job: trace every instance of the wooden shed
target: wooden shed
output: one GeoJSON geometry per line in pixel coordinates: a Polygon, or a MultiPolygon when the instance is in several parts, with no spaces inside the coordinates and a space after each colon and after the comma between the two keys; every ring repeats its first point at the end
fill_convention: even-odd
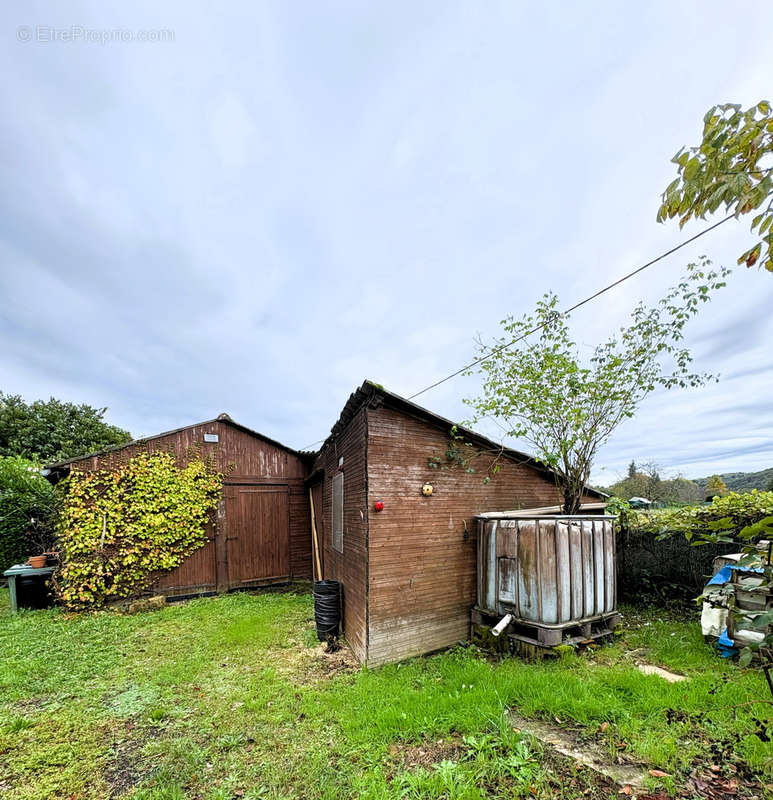
{"type": "Polygon", "coordinates": [[[217,418],[135,441],[75,459],[52,464],[47,467],[49,479],[55,482],[75,470],[113,469],[140,452],[170,451],[175,454],[179,464],[184,464],[194,452],[213,457],[216,466],[225,476],[222,498],[218,506],[216,524],[210,526],[208,543],[188,557],[179,567],[158,577],[151,588],[155,593],[176,596],[218,592],[281,583],[294,579],[310,579],[312,575],[309,496],[304,484],[313,455],[298,452],[233,421],[227,414],[221,414],[217,418]]]}
{"type": "MultiPolygon", "coordinates": [[[[470,611],[476,599],[476,553],[474,516],[491,510],[550,506],[562,502],[555,475],[528,455],[506,448],[463,428],[456,429],[461,439],[451,438],[453,423],[367,380],[350,398],[315,461],[308,483],[312,492],[325,578],[342,582],[344,634],[359,660],[371,666],[437,650],[469,637],[470,611]],[[428,497],[421,491],[426,482],[433,486],[428,497]],[[376,511],[376,502],[383,503],[383,510],[376,511]]],[[[589,489],[584,501],[598,500],[602,495],[589,489]]]]}

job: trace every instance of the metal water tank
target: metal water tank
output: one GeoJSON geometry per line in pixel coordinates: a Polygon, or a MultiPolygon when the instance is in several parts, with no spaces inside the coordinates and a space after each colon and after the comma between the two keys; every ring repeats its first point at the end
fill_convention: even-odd
{"type": "Polygon", "coordinates": [[[478,519],[477,602],[475,613],[493,619],[510,615],[511,619],[503,627],[509,635],[544,646],[552,646],[568,641],[580,641],[610,633],[619,620],[617,609],[614,517],[606,515],[531,515],[527,512],[507,512],[481,515],[478,519]]]}

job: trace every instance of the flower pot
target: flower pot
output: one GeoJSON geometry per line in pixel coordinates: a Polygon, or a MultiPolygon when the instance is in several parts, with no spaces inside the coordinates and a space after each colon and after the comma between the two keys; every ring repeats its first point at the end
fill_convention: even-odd
{"type": "Polygon", "coordinates": [[[28,560],[28,565],[33,568],[41,568],[46,567],[47,563],[47,556],[45,555],[30,556],[28,560]]]}

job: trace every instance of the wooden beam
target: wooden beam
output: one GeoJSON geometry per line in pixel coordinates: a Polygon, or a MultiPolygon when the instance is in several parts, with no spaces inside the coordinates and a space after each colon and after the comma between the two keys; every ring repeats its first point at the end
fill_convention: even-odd
{"type": "Polygon", "coordinates": [[[313,496],[311,487],[309,487],[309,494],[313,547],[317,579],[318,580],[322,580],[323,578],[320,560],[315,515],[313,496]]]}

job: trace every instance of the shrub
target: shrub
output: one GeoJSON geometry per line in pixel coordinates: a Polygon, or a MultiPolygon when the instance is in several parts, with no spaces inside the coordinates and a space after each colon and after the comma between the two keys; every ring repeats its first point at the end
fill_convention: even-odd
{"type": "Polygon", "coordinates": [[[110,600],[131,597],[146,588],[156,572],[171,570],[207,541],[206,528],[220,496],[222,476],[200,458],[195,458],[180,469],[171,454],[163,453],[139,454],[114,471],[73,472],[66,482],[63,512],[60,527],[60,552],[62,568],[56,579],[60,600],[71,609],[99,606],[110,600]]]}
{"type": "Polygon", "coordinates": [[[40,465],[33,461],[17,456],[0,457],[0,572],[23,560],[32,553],[41,553],[53,547],[56,518],[58,511],[58,500],[56,490],[40,473],[40,465]]]}
{"type": "Polygon", "coordinates": [[[718,531],[726,532],[719,540],[728,541],[731,534],[738,535],[743,529],[752,526],[773,514],[773,492],[753,491],[741,494],[732,492],[722,497],[714,497],[711,503],[637,514],[629,520],[629,524],[641,530],[661,535],[684,534],[688,540],[715,541],[719,539],[718,531]]]}

